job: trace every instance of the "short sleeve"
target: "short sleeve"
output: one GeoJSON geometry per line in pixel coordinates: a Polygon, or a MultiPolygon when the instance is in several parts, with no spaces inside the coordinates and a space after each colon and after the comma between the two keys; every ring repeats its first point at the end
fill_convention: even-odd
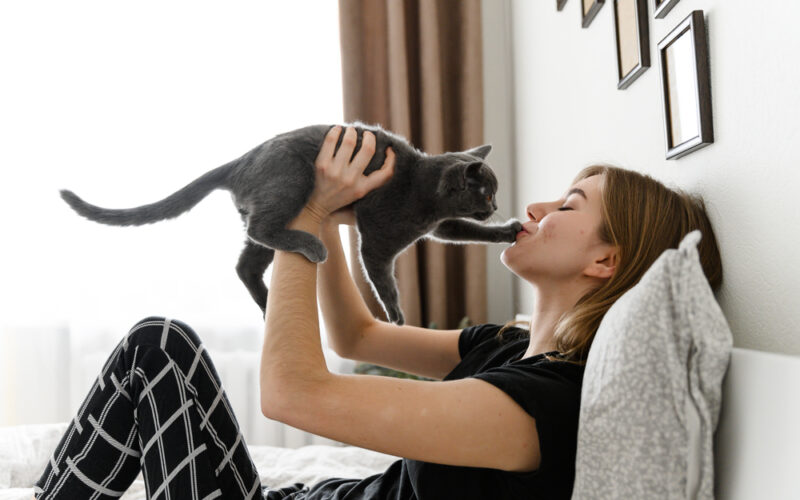
{"type": "Polygon", "coordinates": [[[494,324],[481,324],[467,327],[463,329],[459,337],[458,347],[460,356],[463,361],[467,354],[477,346],[482,343],[493,338],[499,331],[502,325],[494,324]]]}
{"type": "Polygon", "coordinates": [[[541,465],[538,470],[558,468],[573,469],[576,451],[582,375],[583,368],[563,362],[549,362],[526,365],[524,362],[496,367],[470,376],[490,383],[503,391],[535,419],[540,445],[541,465]]]}

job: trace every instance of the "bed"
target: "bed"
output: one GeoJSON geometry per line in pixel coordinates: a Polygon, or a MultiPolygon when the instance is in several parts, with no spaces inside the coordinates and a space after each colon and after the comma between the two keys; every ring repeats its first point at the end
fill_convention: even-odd
{"type": "MultiPolygon", "coordinates": [[[[724,500],[748,500],[754,498],[767,498],[778,500],[800,499],[800,484],[793,473],[800,469],[800,400],[800,357],[768,353],[734,347],[728,372],[725,378],[719,425],[715,437],[715,497],[724,500]]],[[[299,482],[311,484],[328,477],[365,477],[385,470],[397,457],[350,446],[310,445],[297,448],[251,446],[250,451],[264,484],[279,487],[299,482]]],[[[67,423],[0,428],[0,500],[29,500],[33,492],[31,487],[67,425],[67,423]]],[[[145,500],[144,485],[140,476],[121,499],[128,500],[145,500]]]]}
{"type": "MultiPolygon", "coordinates": [[[[384,471],[397,457],[351,446],[317,445],[309,445],[296,448],[266,446],[249,446],[250,452],[261,478],[262,484],[278,488],[300,482],[310,485],[329,477],[361,478],[384,471]]],[[[31,500],[33,493],[32,485],[44,468],[49,456],[67,427],[67,423],[18,426],[0,428],[0,500],[31,500]]],[[[125,500],[146,500],[144,483],[141,474],[121,498],[125,500]]]]}

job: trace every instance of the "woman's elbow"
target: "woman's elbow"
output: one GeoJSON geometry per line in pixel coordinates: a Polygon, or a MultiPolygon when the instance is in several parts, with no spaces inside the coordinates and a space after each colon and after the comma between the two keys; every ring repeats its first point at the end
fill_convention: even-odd
{"type": "Polygon", "coordinates": [[[267,383],[262,380],[260,384],[260,403],[262,415],[270,419],[279,420],[279,412],[283,405],[281,398],[281,391],[276,387],[274,383],[267,383]]]}

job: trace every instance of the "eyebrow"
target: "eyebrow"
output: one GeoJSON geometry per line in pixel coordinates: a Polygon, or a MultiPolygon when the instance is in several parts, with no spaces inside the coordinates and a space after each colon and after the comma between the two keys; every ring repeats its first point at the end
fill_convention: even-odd
{"type": "Polygon", "coordinates": [[[564,197],[565,199],[569,197],[572,194],[578,194],[584,197],[585,200],[588,201],[588,199],[585,193],[582,189],[578,188],[573,188],[568,191],[564,197]]]}

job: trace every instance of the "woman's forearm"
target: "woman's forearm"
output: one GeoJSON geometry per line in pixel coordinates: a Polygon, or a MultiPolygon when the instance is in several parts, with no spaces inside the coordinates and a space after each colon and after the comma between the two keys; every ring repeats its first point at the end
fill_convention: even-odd
{"type": "Polygon", "coordinates": [[[375,321],[373,316],[367,307],[348,270],[339,234],[339,225],[327,222],[321,226],[321,238],[328,251],[327,260],[318,266],[318,276],[317,281],[318,297],[324,320],[330,346],[340,355],[345,355],[353,349],[353,345],[359,340],[368,326],[375,321]]]}
{"type": "MultiPolygon", "coordinates": [[[[283,403],[301,394],[308,384],[317,384],[330,376],[321,347],[316,296],[316,265],[299,253],[278,250],[275,256],[266,309],[265,333],[260,368],[262,407],[265,412],[273,411],[283,403]]],[[[307,212],[305,207],[300,215],[288,225],[289,229],[301,230],[319,236],[319,218],[307,212]]]]}

